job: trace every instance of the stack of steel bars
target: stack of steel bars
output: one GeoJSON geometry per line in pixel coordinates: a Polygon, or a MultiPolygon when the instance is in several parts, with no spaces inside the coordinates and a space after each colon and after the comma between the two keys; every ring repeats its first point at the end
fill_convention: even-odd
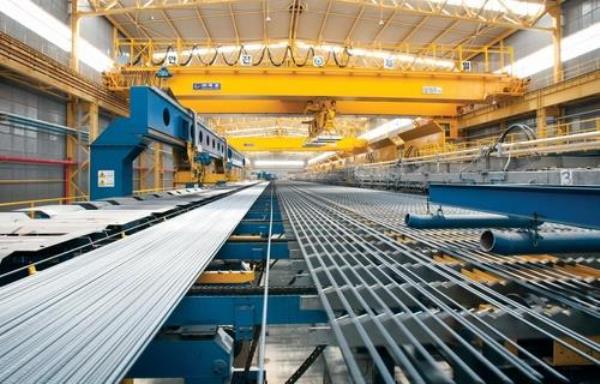
{"type": "Polygon", "coordinates": [[[241,190],[233,194],[118,241],[6,286],[0,288],[0,383],[104,383],[119,382],[199,275],[213,258],[266,186],[262,183],[241,190]]]}
{"type": "Polygon", "coordinates": [[[395,204],[425,209],[425,201],[402,195],[304,183],[283,183],[277,186],[281,202],[309,269],[354,383],[367,382],[356,351],[366,350],[383,382],[395,383],[394,370],[389,366],[398,366],[412,383],[521,383],[568,382],[567,377],[533,352],[514,340],[531,338],[548,339],[599,366],[600,362],[589,351],[600,352],[600,346],[572,329],[567,321],[576,316],[582,328],[597,330],[600,325],[598,308],[590,301],[583,305],[575,300],[567,301],[564,295],[551,295],[548,290],[533,289],[542,299],[542,305],[532,306],[488,285],[470,278],[455,266],[434,262],[432,255],[441,251],[454,255],[461,247],[456,244],[433,240],[435,236],[410,233],[401,223],[405,213],[399,209],[383,212],[395,204]],[[543,303],[567,306],[570,312],[547,312],[543,303]],[[565,342],[567,338],[579,342],[576,346],[565,342]],[[394,234],[408,234],[407,239],[400,239],[394,234]],[[384,220],[399,220],[387,225],[384,220]]]}

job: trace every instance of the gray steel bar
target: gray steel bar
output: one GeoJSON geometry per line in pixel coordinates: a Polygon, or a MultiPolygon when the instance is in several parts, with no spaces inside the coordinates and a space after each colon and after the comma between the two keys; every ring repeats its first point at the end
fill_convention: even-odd
{"type": "Polygon", "coordinates": [[[0,383],[102,383],[119,382],[196,279],[227,239],[267,185],[263,183],[248,188],[113,243],[11,284],[0,288],[0,383]]]}
{"type": "Polygon", "coordinates": [[[265,354],[266,332],[267,324],[268,306],[269,284],[271,253],[271,246],[273,222],[273,186],[270,187],[270,204],[268,240],[265,263],[264,282],[263,305],[261,322],[260,339],[258,361],[259,365],[258,370],[257,384],[263,384],[265,380],[264,368],[265,364],[265,354]]]}

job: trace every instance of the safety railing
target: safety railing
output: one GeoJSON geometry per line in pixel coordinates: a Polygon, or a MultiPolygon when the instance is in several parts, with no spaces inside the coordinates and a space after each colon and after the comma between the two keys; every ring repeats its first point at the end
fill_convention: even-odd
{"type": "MultiPolygon", "coordinates": [[[[0,211],[8,211],[20,208],[29,208],[32,210],[40,205],[53,204],[60,204],[60,205],[89,200],[89,195],[83,195],[68,197],[58,197],[35,199],[12,201],[0,203],[0,211]]],[[[174,186],[168,186],[164,187],[134,190],[133,194],[137,196],[143,194],[161,192],[172,190],[174,186]]],[[[18,182],[20,183],[24,181],[30,182],[30,180],[0,180],[0,184],[13,184],[18,182]]],[[[33,180],[41,182],[46,180],[33,180]]]]}
{"type": "Polygon", "coordinates": [[[80,196],[64,197],[59,197],[47,198],[35,199],[12,201],[0,203],[0,211],[8,211],[20,208],[30,208],[31,210],[29,213],[32,218],[34,215],[33,209],[38,206],[42,205],[51,204],[66,204],[81,201],[85,201],[89,199],[88,195],[78,195],[80,196]]]}
{"type": "MultiPolygon", "coordinates": [[[[600,116],[572,121],[560,121],[555,124],[546,126],[543,130],[543,135],[538,135],[538,139],[530,140],[525,140],[518,134],[509,134],[502,143],[498,143],[498,149],[503,155],[516,157],[554,153],[564,153],[578,151],[600,150],[600,116]]],[[[468,161],[481,156],[483,148],[490,148],[497,143],[497,135],[476,140],[462,143],[453,143],[437,144],[420,147],[417,156],[398,160],[365,164],[346,164],[341,160],[316,165],[310,168],[309,172],[320,172],[338,169],[383,169],[396,166],[400,164],[407,165],[423,165],[429,163],[442,163],[468,161]]]]}

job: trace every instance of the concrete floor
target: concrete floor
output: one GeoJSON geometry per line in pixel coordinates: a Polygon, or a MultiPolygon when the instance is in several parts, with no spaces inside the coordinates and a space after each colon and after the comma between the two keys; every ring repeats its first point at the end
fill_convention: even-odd
{"type": "MultiPolygon", "coordinates": [[[[319,337],[314,337],[312,327],[284,326],[272,326],[268,328],[267,339],[265,365],[268,383],[273,384],[283,384],[312,352],[319,337]]],[[[327,356],[327,365],[332,373],[331,381],[326,383],[339,384],[344,384],[348,382],[345,367],[340,353],[336,353],[336,348],[328,347],[297,383],[302,384],[323,384],[325,375],[325,365],[324,356],[327,356]]],[[[182,379],[136,379],[133,384],[177,384],[184,383],[182,379]]],[[[255,352],[254,366],[259,352],[255,352]]]]}
{"type": "MultiPolygon", "coordinates": [[[[268,332],[266,351],[265,366],[269,383],[284,383],[296,370],[309,355],[313,351],[315,346],[310,344],[311,334],[310,328],[304,327],[280,326],[282,327],[269,327],[268,332]]],[[[298,382],[302,384],[323,384],[324,368],[324,364],[322,356],[320,356],[298,382]]]]}

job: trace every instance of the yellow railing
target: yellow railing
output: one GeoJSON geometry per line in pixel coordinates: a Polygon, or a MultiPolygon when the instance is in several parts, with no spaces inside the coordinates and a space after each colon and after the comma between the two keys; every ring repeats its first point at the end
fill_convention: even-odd
{"type": "MultiPolygon", "coordinates": [[[[59,204],[63,204],[70,203],[78,201],[85,201],[89,199],[88,195],[78,195],[80,196],[64,197],[47,198],[39,199],[35,199],[15,201],[6,202],[0,203],[0,210],[3,210],[13,208],[27,207],[32,209],[42,204],[50,204],[54,203],[59,204]]],[[[33,211],[29,213],[32,218],[34,215],[33,211]]]]}
{"type": "Polygon", "coordinates": [[[134,195],[138,195],[148,193],[165,192],[163,191],[173,190],[174,187],[173,186],[169,186],[167,187],[151,188],[134,190],[133,193],[134,195]]]}
{"type": "MultiPolygon", "coordinates": [[[[600,150],[600,117],[580,119],[571,122],[563,121],[545,127],[543,131],[544,136],[537,134],[537,140],[523,140],[522,136],[517,133],[508,135],[502,146],[504,153],[513,156],[525,156],[534,154],[557,153],[596,150],[600,150]]],[[[402,159],[402,164],[423,164],[435,162],[456,162],[473,160],[481,155],[481,148],[495,144],[497,140],[498,134],[491,136],[461,143],[450,143],[421,146],[417,156],[402,159]]],[[[310,167],[309,172],[320,172],[334,169],[355,168],[382,168],[396,166],[398,160],[366,164],[344,164],[342,160],[317,164],[310,167]]]]}
{"type": "MultiPolygon", "coordinates": [[[[0,203],[0,211],[12,208],[18,208],[27,207],[32,209],[43,204],[64,204],[89,200],[89,195],[78,195],[80,196],[66,197],[44,198],[4,202],[0,203]]],[[[174,189],[171,187],[164,187],[162,188],[155,188],[135,190],[132,194],[137,195],[146,193],[161,192],[174,189]]],[[[1,180],[0,184],[5,182],[9,183],[13,180],[1,180]]]]}

